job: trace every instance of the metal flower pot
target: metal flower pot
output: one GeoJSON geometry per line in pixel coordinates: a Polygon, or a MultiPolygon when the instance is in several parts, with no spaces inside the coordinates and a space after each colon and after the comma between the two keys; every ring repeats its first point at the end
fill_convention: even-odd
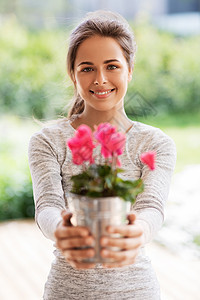
{"type": "MultiPolygon", "coordinates": [[[[101,247],[100,244],[100,237],[108,235],[106,228],[109,225],[121,225],[127,223],[127,214],[130,210],[131,203],[125,201],[119,197],[109,197],[93,198],[85,196],[81,196],[76,194],[70,193],[66,195],[69,208],[73,215],[72,220],[72,224],[75,226],[84,226],[88,227],[90,231],[95,238],[95,256],[82,261],[87,262],[101,263],[106,262],[113,262],[113,259],[107,258],[102,258],[100,254],[101,247]]],[[[113,234],[109,236],[119,237],[119,234],[113,234]]],[[[116,247],[111,250],[118,250],[116,247]]]]}

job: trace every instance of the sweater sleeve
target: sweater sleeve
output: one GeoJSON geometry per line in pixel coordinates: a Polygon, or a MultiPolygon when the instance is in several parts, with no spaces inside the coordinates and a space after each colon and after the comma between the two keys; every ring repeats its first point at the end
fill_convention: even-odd
{"type": "Polygon", "coordinates": [[[30,141],[28,154],[29,158],[29,165],[31,173],[32,178],[33,188],[35,207],[35,218],[36,222],[43,233],[46,237],[54,241],[55,241],[54,232],[58,223],[62,220],[61,215],[61,211],[65,208],[65,204],[61,180],[60,169],[60,165],[58,161],[58,152],[56,148],[56,144],[52,136],[53,135],[48,134],[48,130],[44,130],[40,132],[33,135],[30,141]]]}
{"type": "Polygon", "coordinates": [[[157,134],[148,137],[142,145],[140,154],[143,152],[152,151],[156,151],[156,167],[154,171],[149,170],[147,166],[142,164],[138,157],[138,162],[141,167],[141,177],[144,183],[145,187],[145,191],[138,196],[134,208],[138,215],[137,222],[143,226],[144,230],[145,242],[150,242],[154,237],[156,233],[161,227],[164,220],[164,206],[168,196],[171,178],[175,166],[176,160],[176,148],[174,143],[172,139],[163,133],[162,131],[158,130],[157,134]]]}

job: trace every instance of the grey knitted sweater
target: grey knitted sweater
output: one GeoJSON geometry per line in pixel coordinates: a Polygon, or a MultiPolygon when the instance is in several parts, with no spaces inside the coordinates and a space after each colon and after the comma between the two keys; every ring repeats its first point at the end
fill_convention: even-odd
{"type": "MultiPolygon", "coordinates": [[[[133,179],[142,178],[145,185],[145,191],[137,197],[137,200],[133,208],[138,214],[138,220],[144,228],[145,232],[145,243],[151,241],[155,234],[160,228],[163,222],[164,210],[164,205],[168,195],[171,176],[175,165],[176,157],[176,152],[174,142],[165,134],[160,129],[145,125],[139,122],[133,122],[132,128],[127,132],[126,145],[124,152],[120,157],[122,167],[125,171],[122,175],[128,179],[133,179]],[[156,169],[152,172],[145,166],[141,163],[139,158],[141,153],[152,150],[156,152],[156,169]]],[[[149,259],[145,254],[144,248],[142,248],[134,264],[126,267],[106,269],[100,265],[96,265],[95,269],[83,270],[77,270],[73,268],[67,263],[59,250],[55,249],[55,259],[52,264],[48,279],[45,285],[44,296],[44,300],[85,299],[90,300],[107,299],[112,300],[116,299],[155,300],[160,299],[159,289],[159,285],[149,259]]],[[[29,148],[29,163],[32,177],[36,215],[35,216],[37,224],[45,236],[54,241],[54,233],[57,225],[61,218],[60,211],[67,207],[67,200],[64,195],[71,187],[70,176],[81,172],[81,166],[73,165],[72,160],[71,152],[66,146],[66,141],[74,135],[75,129],[71,126],[70,121],[64,119],[54,125],[44,128],[39,132],[33,135],[30,141],[29,148]]]]}

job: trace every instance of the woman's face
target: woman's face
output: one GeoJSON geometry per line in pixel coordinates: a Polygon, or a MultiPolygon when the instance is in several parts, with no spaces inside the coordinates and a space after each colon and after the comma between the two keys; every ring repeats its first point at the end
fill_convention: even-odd
{"type": "Polygon", "coordinates": [[[102,37],[97,35],[85,40],[78,48],[74,66],[74,81],[77,91],[85,102],[85,107],[89,106],[96,110],[106,111],[115,107],[120,108],[123,104],[123,100],[127,90],[128,83],[131,79],[132,71],[128,66],[126,59],[124,56],[122,49],[115,39],[108,37],[102,37]]]}

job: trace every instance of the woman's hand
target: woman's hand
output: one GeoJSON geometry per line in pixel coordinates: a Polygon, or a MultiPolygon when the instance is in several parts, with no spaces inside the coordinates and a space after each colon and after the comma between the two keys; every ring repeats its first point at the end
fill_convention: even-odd
{"type": "Polygon", "coordinates": [[[72,214],[64,210],[61,215],[63,219],[58,225],[56,230],[54,234],[56,239],[56,245],[61,251],[67,262],[73,267],[80,269],[85,269],[94,268],[95,265],[90,263],[80,262],[84,259],[93,257],[95,253],[93,248],[86,248],[92,246],[94,242],[94,238],[90,235],[89,230],[85,227],[73,226],[70,221],[72,214]],[[85,246],[85,248],[81,249],[85,246]]]}
{"type": "Polygon", "coordinates": [[[141,226],[136,222],[136,216],[133,212],[128,215],[129,224],[121,226],[109,226],[107,230],[109,234],[117,233],[122,235],[122,238],[114,238],[107,236],[101,237],[101,246],[103,247],[101,251],[101,256],[104,258],[111,258],[116,262],[108,263],[104,263],[103,266],[109,268],[121,267],[127,265],[133,264],[134,263],[140,248],[144,243],[144,239],[143,230],[141,226]],[[113,251],[106,247],[116,247],[121,249],[118,251],[113,251]]]}

